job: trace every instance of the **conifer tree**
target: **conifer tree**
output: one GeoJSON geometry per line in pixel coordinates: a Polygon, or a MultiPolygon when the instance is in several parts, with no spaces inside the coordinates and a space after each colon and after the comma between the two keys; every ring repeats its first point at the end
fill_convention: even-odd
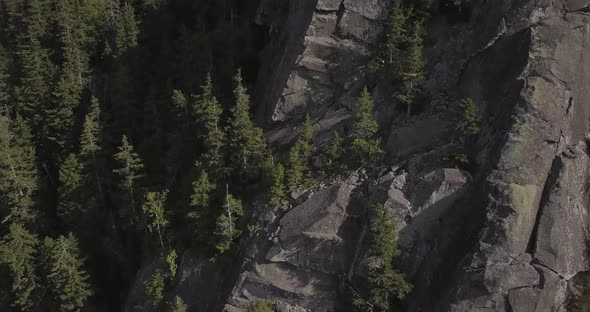
{"type": "Polygon", "coordinates": [[[33,201],[32,196],[37,187],[37,175],[35,161],[35,152],[30,131],[23,119],[18,116],[12,121],[6,116],[0,114],[0,192],[4,194],[4,199],[2,199],[10,209],[8,218],[13,222],[28,222],[34,219],[34,214],[31,208],[33,201]]]}
{"type": "Polygon", "coordinates": [[[380,267],[371,269],[369,273],[369,297],[367,301],[371,306],[376,306],[382,311],[388,311],[390,302],[393,298],[402,299],[411,291],[412,285],[405,280],[404,275],[397,270],[394,265],[394,259],[401,254],[396,242],[396,231],[395,226],[390,219],[389,213],[383,205],[373,204],[370,206],[376,214],[372,223],[371,229],[372,237],[370,249],[371,256],[376,258],[381,263],[380,267]]]}
{"type": "Polygon", "coordinates": [[[199,226],[208,212],[207,210],[209,207],[211,194],[215,189],[215,184],[210,181],[208,175],[206,171],[202,171],[198,179],[193,182],[193,191],[191,197],[191,211],[187,214],[188,219],[192,221],[197,233],[200,229],[199,226]]]}
{"type": "Polygon", "coordinates": [[[176,296],[171,304],[170,312],[186,312],[188,307],[184,302],[181,297],[177,296],[176,296]]]}
{"type": "Polygon", "coordinates": [[[303,129],[300,137],[291,149],[289,156],[289,167],[287,175],[288,185],[289,189],[292,190],[299,186],[305,184],[306,176],[310,174],[309,161],[311,154],[311,149],[312,145],[311,143],[313,132],[310,116],[306,114],[306,118],[303,125],[303,129]]]}
{"type": "Polygon", "coordinates": [[[284,183],[285,179],[285,171],[284,166],[279,162],[271,164],[272,171],[271,172],[271,186],[269,192],[269,198],[270,196],[269,204],[272,206],[276,206],[280,205],[285,198],[286,192],[284,183]]]}
{"type": "Polygon", "coordinates": [[[378,130],[378,123],[373,117],[372,113],[373,107],[373,102],[367,89],[365,86],[357,102],[357,111],[354,117],[353,129],[351,149],[353,153],[355,161],[356,162],[361,165],[368,165],[373,164],[379,160],[383,153],[380,147],[380,139],[375,138],[378,130]]]}
{"type": "MultiPolygon", "coordinates": [[[[395,65],[394,61],[399,58],[402,49],[402,45],[405,40],[406,30],[405,26],[408,19],[407,12],[402,6],[401,1],[395,1],[390,10],[388,23],[385,35],[385,45],[387,52],[389,63],[395,65]]],[[[400,69],[397,65],[395,69],[400,69]]]]}
{"type": "Polygon", "coordinates": [[[255,126],[250,118],[249,112],[250,106],[250,100],[245,88],[242,83],[241,73],[239,71],[234,78],[236,86],[234,92],[236,103],[231,112],[232,117],[229,122],[229,130],[228,134],[230,155],[235,172],[239,172],[242,177],[251,177],[255,175],[259,164],[261,164],[267,155],[265,138],[261,129],[255,126]]]}
{"type": "Polygon", "coordinates": [[[326,160],[326,169],[328,173],[333,174],[339,174],[346,169],[345,168],[343,157],[344,149],[343,145],[344,139],[340,136],[338,132],[334,132],[329,144],[328,148],[326,152],[327,159],[326,160]]]}
{"type": "Polygon", "coordinates": [[[81,196],[83,183],[82,165],[79,163],[78,158],[75,154],[69,154],[62,163],[59,169],[59,181],[60,185],[58,191],[59,197],[58,210],[58,214],[66,224],[71,224],[77,214],[81,212],[84,203],[81,196]]]}
{"type": "Polygon", "coordinates": [[[163,236],[165,232],[169,225],[169,223],[164,207],[168,194],[168,190],[165,190],[161,192],[150,192],[146,194],[145,198],[145,202],[143,206],[143,211],[148,218],[148,228],[150,232],[156,232],[159,238],[160,245],[162,250],[164,250],[164,243],[163,236]]]}
{"type": "Polygon", "coordinates": [[[32,293],[38,286],[35,274],[35,255],[37,251],[38,240],[36,235],[32,234],[19,223],[12,223],[9,227],[9,232],[4,236],[0,242],[0,265],[7,267],[11,277],[12,293],[14,297],[12,303],[13,307],[17,310],[22,311],[29,311],[35,303],[35,298],[32,297],[32,293]]]}
{"type": "Polygon", "coordinates": [[[88,185],[88,189],[96,187],[101,198],[103,198],[102,183],[100,172],[99,155],[101,148],[101,137],[100,106],[97,98],[93,97],[92,96],[90,109],[84,120],[80,141],[80,159],[82,163],[86,180],[88,185]]]}
{"type": "Polygon", "coordinates": [[[115,37],[116,55],[119,56],[126,52],[129,49],[137,46],[137,39],[139,32],[139,24],[135,16],[135,12],[133,6],[127,1],[123,6],[121,10],[121,15],[117,24],[116,28],[115,37]]]}
{"type": "MultiPolygon", "coordinates": [[[[9,61],[9,57],[7,53],[0,47],[0,111],[4,111],[8,108],[9,96],[9,86],[8,82],[9,76],[8,71],[9,61]]],[[[6,111],[5,114],[9,114],[11,112],[6,111]]]]}
{"type": "Polygon", "coordinates": [[[222,254],[230,250],[233,240],[241,235],[241,231],[237,227],[237,219],[243,215],[243,209],[242,202],[229,193],[229,189],[226,185],[226,194],[224,203],[221,214],[218,216],[216,224],[217,225],[215,233],[218,239],[216,246],[217,251],[222,254]]]}
{"type": "Polygon", "coordinates": [[[404,56],[401,60],[401,71],[402,89],[397,96],[400,102],[406,106],[408,118],[411,115],[411,108],[417,100],[420,90],[418,85],[424,78],[423,42],[424,31],[423,28],[423,21],[418,19],[411,25],[410,32],[405,41],[406,49],[404,56]]]}
{"type": "Polygon", "coordinates": [[[47,264],[47,278],[50,290],[54,301],[56,305],[56,310],[62,312],[79,311],[83,309],[88,299],[92,294],[91,286],[88,280],[90,276],[84,271],[83,264],[84,260],[81,258],[77,239],[70,233],[67,237],[61,236],[54,240],[50,238],[46,238],[44,242],[44,251],[47,264]]]}
{"type": "Polygon", "coordinates": [[[146,294],[152,301],[154,307],[158,307],[162,301],[164,297],[165,276],[160,269],[156,269],[150,279],[146,282],[145,286],[145,290],[146,294]]]}
{"type": "Polygon", "coordinates": [[[128,141],[127,136],[123,135],[122,137],[121,146],[118,147],[118,153],[115,154],[114,157],[118,164],[118,167],[112,171],[119,176],[120,180],[119,187],[126,193],[125,200],[130,206],[133,217],[136,215],[135,208],[135,188],[137,181],[142,175],[143,164],[138,154],[134,150],[133,146],[128,141]]]}
{"type": "Polygon", "coordinates": [[[206,151],[202,158],[201,162],[204,168],[211,172],[213,180],[218,180],[224,176],[225,166],[221,150],[225,140],[225,135],[220,123],[223,111],[222,107],[214,95],[213,86],[210,75],[207,75],[206,83],[201,88],[201,94],[196,97],[193,109],[196,115],[196,123],[201,126],[201,139],[204,145],[206,151]]]}

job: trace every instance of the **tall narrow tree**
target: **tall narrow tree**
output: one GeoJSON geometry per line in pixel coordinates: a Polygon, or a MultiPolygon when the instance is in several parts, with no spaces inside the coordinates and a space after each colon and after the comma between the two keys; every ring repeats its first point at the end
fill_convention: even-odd
{"type": "Polygon", "coordinates": [[[255,126],[250,118],[249,112],[250,106],[250,100],[245,88],[242,83],[241,73],[239,70],[234,79],[236,85],[234,93],[236,103],[231,112],[232,116],[229,122],[229,132],[228,132],[230,155],[234,169],[240,176],[246,178],[254,176],[257,172],[258,167],[267,155],[266,144],[265,138],[261,129],[255,126]]]}
{"type": "Polygon", "coordinates": [[[59,199],[57,211],[59,216],[65,224],[71,225],[84,206],[83,198],[82,194],[84,181],[83,183],[82,165],[79,163],[77,155],[72,153],[68,155],[62,163],[59,169],[59,190],[58,188],[59,199]]]}
{"type": "Polygon", "coordinates": [[[135,206],[135,196],[136,182],[142,175],[143,164],[138,154],[134,150],[133,146],[128,141],[127,136],[123,135],[121,144],[118,148],[118,153],[115,154],[114,157],[118,164],[117,168],[112,171],[120,177],[119,187],[125,193],[126,193],[124,197],[129,205],[134,220],[136,215],[135,206]]]}
{"type": "Polygon", "coordinates": [[[229,193],[229,189],[226,185],[226,194],[224,204],[221,213],[217,219],[217,227],[215,233],[217,236],[217,241],[216,248],[219,253],[222,254],[230,250],[233,240],[241,235],[241,231],[237,227],[237,219],[243,215],[243,209],[242,202],[229,193]]]}
{"type": "Polygon", "coordinates": [[[43,246],[44,256],[46,259],[46,267],[49,290],[55,303],[55,310],[62,312],[79,311],[85,306],[88,299],[92,294],[91,286],[89,282],[89,277],[83,267],[84,260],[81,258],[77,240],[71,233],[67,237],[61,236],[54,240],[50,238],[45,238],[43,246]]]}
{"type": "Polygon", "coordinates": [[[116,28],[115,37],[116,55],[122,55],[129,49],[137,46],[137,39],[139,32],[139,24],[136,18],[134,9],[132,5],[127,1],[123,6],[121,10],[121,15],[119,18],[116,28]]]}
{"type": "Polygon", "coordinates": [[[0,192],[4,194],[3,199],[1,199],[10,210],[7,218],[14,222],[28,222],[34,219],[34,214],[31,208],[33,201],[33,193],[37,187],[37,175],[35,161],[35,152],[30,131],[23,119],[18,116],[13,122],[6,116],[0,114],[0,192]]]}
{"type": "Polygon", "coordinates": [[[165,190],[161,192],[150,192],[146,194],[145,198],[145,202],[143,206],[143,211],[148,218],[148,228],[150,232],[156,232],[158,236],[161,248],[161,250],[164,250],[164,239],[163,239],[165,232],[169,225],[169,223],[164,206],[168,195],[168,190],[165,190]]]}
{"type": "Polygon", "coordinates": [[[201,126],[200,137],[206,151],[201,159],[202,166],[212,173],[213,180],[217,180],[223,177],[226,171],[221,150],[225,140],[225,134],[220,123],[223,110],[220,104],[214,95],[213,85],[209,74],[205,83],[201,88],[201,94],[196,96],[193,109],[196,115],[196,124],[201,126]]]}
{"type": "Polygon", "coordinates": [[[38,287],[37,280],[35,273],[35,255],[37,251],[38,240],[36,235],[32,234],[22,225],[18,223],[12,223],[9,227],[8,233],[4,236],[0,242],[0,265],[7,267],[11,277],[12,293],[14,297],[12,300],[12,304],[15,309],[19,311],[29,311],[35,303],[35,299],[32,295],[33,291],[38,287]]]}
{"type": "Polygon", "coordinates": [[[368,165],[373,164],[379,160],[383,153],[380,144],[380,139],[376,137],[378,129],[378,123],[373,117],[373,102],[367,89],[365,86],[357,102],[357,110],[354,117],[351,151],[353,152],[355,162],[360,165],[368,165]]]}

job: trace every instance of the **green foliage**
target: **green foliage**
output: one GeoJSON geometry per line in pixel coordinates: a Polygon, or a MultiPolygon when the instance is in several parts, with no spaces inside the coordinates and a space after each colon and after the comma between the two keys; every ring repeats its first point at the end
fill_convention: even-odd
{"type": "Polygon", "coordinates": [[[169,190],[165,190],[161,192],[148,192],[145,197],[145,201],[143,207],[143,211],[148,219],[148,228],[150,232],[157,232],[162,250],[164,249],[164,245],[163,236],[166,230],[170,224],[168,219],[164,208],[165,204],[168,194],[169,190]]]}
{"type": "Polygon", "coordinates": [[[479,120],[477,116],[477,104],[470,98],[462,99],[460,103],[461,115],[457,122],[457,129],[467,136],[471,136],[479,134],[480,131],[479,120]]]}
{"type": "MultiPolygon", "coordinates": [[[[135,192],[137,180],[142,177],[143,164],[138,154],[134,150],[133,146],[128,141],[127,136],[123,135],[121,144],[118,148],[118,152],[114,156],[114,157],[118,165],[118,167],[112,171],[120,178],[119,187],[126,194],[124,202],[130,205],[132,214],[135,218],[136,213],[135,210],[135,192]]],[[[125,211],[121,211],[123,215],[128,213],[125,211]]]]}
{"type": "Polygon", "coordinates": [[[119,56],[126,52],[129,49],[137,46],[137,38],[139,34],[139,22],[136,20],[134,8],[129,2],[125,2],[122,8],[121,15],[120,19],[117,24],[115,34],[115,38],[116,56],[119,56]]]}
{"type": "Polygon", "coordinates": [[[262,164],[267,155],[266,141],[262,130],[254,125],[249,115],[250,101],[245,88],[242,83],[241,72],[238,72],[234,78],[235,86],[234,95],[236,103],[231,111],[231,115],[228,132],[230,156],[234,170],[237,173],[242,177],[247,178],[255,177],[258,172],[259,164],[262,164]]]}
{"type": "Polygon", "coordinates": [[[325,168],[326,172],[332,175],[337,175],[345,173],[346,168],[344,156],[344,145],[343,147],[344,140],[339,134],[338,132],[334,132],[329,144],[328,148],[326,152],[327,160],[326,158],[325,168]]]}
{"type": "Polygon", "coordinates": [[[256,235],[262,230],[262,226],[261,224],[257,222],[258,223],[248,224],[247,226],[248,232],[251,236],[255,236],[256,235]]]}
{"type": "Polygon", "coordinates": [[[76,155],[72,153],[66,157],[59,169],[59,181],[60,185],[58,191],[59,196],[58,213],[63,222],[70,225],[77,215],[82,211],[83,205],[82,196],[81,196],[83,184],[82,165],[80,164],[76,155]]]}
{"type": "Polygon", "coordinates": [[[275,163],[271,161],[271,185],[269,191],[269,204],[272,206],[277,206],[282,204],[285,199],[286,195],[285,184],[284,185],[285,177],[285,170],[283,165],[279,162],[275,163]]]}
{"type": "Polygon", "coordinates": [[[187,306],[182,299],[178,296],[177,295],[174,299],[174,300],[170,305],[170,312],[186,312],[188,307],[187,306]]]}
{"type": "Polygon", "coordinates": [[[166,259],[169,269],[170,279],[174,279],[176,275],[177,267],[176,261],[177,257],[176,250],[173,249],[167,256],[166,259]]]}
{"type": "Polygon", "coordinates": [[[394,266],[394,259],[400,255],[400,252],[396,242],[396,230],[394,225],[386,208],[381,205],[375,204],[371,204],[371,209],[374,211],[375,215],[371,225],[371,232],[372,236],[370,248],[370,255],[378,260],[379,266],[370,270],[368,282],[369,288],[368,294],[366,298],[358,297],[355,302],[364,306],[376,307],[381,311],[389,311],[392,298],[403,299],[412,289],[412,285],[407,282],[404,277],[394,266]]]}
{"type": "Polygon", "coordinates": [[[355,163],[359,164],[363,166],[368,166],[376,164],[382,158],[383,152],[380,146],[380,139],[375,138],[378,130],[378,122],[372,117],[373,102],[367,89],[365,86],[357,102],[357,111],[355,114],[354,119],[352,139],[351,150],[355,163]]]}
{"type": "Polygon", "coordinates": [[[162,273],[160,269],[156,269],[150,279],[146,281],[145,287],[145,291],[146,295],[150,298],[153,303],[154,307],[158,307],[164,298],[165,278],[165,274],[162,273]]]}
{"type": "Polygon", "coordinates": [[[52,295],[53,300],[56,305],[56,310],[61,312],[78,311],[82,309],[93,292],[88,281],[89,277],[83,268],[83,261],[80,256],[77,239],[70,233],[67,237],[61,236],[55,240],[48,238],[45,239],[43,248],[45,257],[47,262],[47,275],[48,285],[52,295]]]}
{"type": "Polygon", "coordinates": [[[289,190],[292,190],[303,185],[308,184],[309,177],[311,172],[310,164],[309,164],[311,155],[312,139],[313,131],[310,116],[306,115],[301,134],[299,138],[291,149],[288,162],[287,183],[289,190]]]}
{"type": "Polygon", "coordinates": [[[220,215],[218,216],[216,224],[216,229],[215,233],[217,237],[217,241],[216,248],[219,254],[222,254],[230,250],[233,240],[240,236],[241,232],[237,227],[237,219],[244,214],[242,202],[231,195],[227,189],[223,207],[220,215]]]}
{"type": "MultiPolygon", "coordinates": [[[[201,126],[200,137],[206,150],[201,161],[202,165],[212,172],[212,176],[215,181],[225,176],[226,170],[222,153],[222,148],[226,140],[225,135],[221,126],[221,117],[223,110],[213,93],[213,86],[210,75],[207,75],[206,83],[201,88],[201,94],[197,96],[193,106],[193,109],[196,115],[196,123],[201,126]]],[[[243,125],[253,126],[245,120],[243,125]]],[[[240,118],[245,118],[248,116],[240,116],[240,118]]],[[[238,116],[234,115],[235,119],[238,116]]]]}
{"type": "Polygon", "coordinates": [[[0,115],[0,193],[4,195],[0,199],[10,210],[8,219],[14,222],[28,222],[33,220],[35,216],[31,209],[33,194],[37,187],[37,175],[35,163],[35,151],[29,128],[19,116],[13,121],[4,115],[0,115]]]}
{"type": "Polygon", "coordinates": [[[409,33],[405,40],[404,44],[406,48],[400,60],[399,72],[400,74],[400,91],[395,95],[401,104],[407,108],[407,115],[410,116],[412,107],[416,102],[421,94],[421,90],[418,85],[424,78],[423,42],[424,32],[423,21],[415,16],[415,20],[410,26],[409,33]]]}
{"type": "Polygon", "coordinates": [[[465,170],[469,168],[470,164],[471,163],[470,158],[465,151],[461,150],[461,151],[454,152],[450,154],[443,157],[443,161],[444,161],[446,167],[452,167],[465,170]]]}
{"type": "Polygon", "coordinates": [[[207,172],[202,171],[198,179],[193,182],[190,210],[187,216],[188,219],[191,223],[194,232],[197,237],[206,236],[202,228],[206,226],[206,217],[209,212],[209,207],[211,200],[211,196],[216,187],[215,184],[210,181],[207,172]]]}
{"type": "Polygon", "coordinates": [[[99,103],[97,98],[93,97],[92,96],[90,109],[84,120],[80,141],[81,150],[80,155],[86,159],[94,159],[95,155],[100,149],[100,119],[99,121],[100,113],[100,108],[99,103]]]}
{"type": "Polygon", "coordinates": [[[571,310],[573,312],[590,312],[590,276],[587,272],[583,272],[585,273],[580,274],[580,283],[577,288],[577,290],[574,294],[571,310]]]}
{"type": "Polygon", "coordinates": [[[401,1],[395,1],[390,9],[388,23],[385,32],[385,45],[387,52],[389,63],[397,65],[396,68],[399,69],[399,64],[393,63],[399,61],[398,57],[402,51],[402,46],[406,38],[406,24],[409,17],[408,11],[402,7],[401,1]]]}
{"type": "Polygon", "coordinates": [[[274,311],[274,307],[272,303],[267,300],[257,300],[250,304],[248,308],[248,312],[272,312],[274,311]]]}
{"type": "Polygon", "coordinates": [[[20,224],[16,223],[12,223],[9,227],[9,232],[4,236],[0,242],[0,265],[7,267],[10,274],[12,287],[11,290],[14,298],[12,304],[15,309],[22,311],[29,311],[36,301],[32,294],[38,286],[35,274],[35,256],[39,242],[36,235],[32,234],[20,224]]]}

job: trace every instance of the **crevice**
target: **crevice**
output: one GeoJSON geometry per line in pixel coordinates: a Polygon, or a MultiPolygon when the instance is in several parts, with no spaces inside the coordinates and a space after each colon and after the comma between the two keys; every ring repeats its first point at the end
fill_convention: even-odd
{"type": "Polygon", "coordinates": [[[337,14],[336,29],[338,29],[340,25],[341,20],[346,10],[344,5],[344,1],[341,1],[339,8],[336,12],[337,14]]]}

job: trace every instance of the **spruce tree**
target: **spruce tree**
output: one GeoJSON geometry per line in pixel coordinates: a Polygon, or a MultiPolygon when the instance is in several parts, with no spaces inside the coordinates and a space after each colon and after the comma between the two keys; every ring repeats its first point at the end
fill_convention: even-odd
{"type": "Polygon", "coordinates": [[[103,197],[102,182],[100,175],[100,167],[98,155],[101,149],[101,136],[100,109],[98,99],[92,96],[90,109],[84,120],[80,141],[80,159],[83,165],[85,177],[90,190],[93,184],[97,188],[101,198],[103,197]]]}
{"type": "Polygon", "coordinates": [[[207,75],[206,83],[201,88],[201,94],[195,97],[193,109],[196,115],[196,123],[201,126],[200,138],[205,148],[206,152],[202,155],[201,159],[202,166],[212,173],[212,177],[214,181],[224,177],[226,169],[223,159],[222,150],[225,140],[225,134],[221,126],[221,116],[223,112],[222,107],[214,95],[213,86],[210,75],[207,75]]]}
{"type": "Polygon", "coordinates": [[[374,164],[381,159],[383,153],[380,147],[380,139],[375,138],[378,130],[378,123],[373,117],[372,113],[373,107],[373,102],[367,89],[365,86],[357,102],[357,111],[354,117],[353,129],[351,149],[355,162],[361,165],[369,165],[374,164]]]}
{"type": "MultiPolygon", "coordinates": [[[[115,154],[114,157],[118,164],[117,168],[112,171],[119,176],[120,181],[119,183],[119,187],[125,194],[124,199],[125,197],[124,203],[130,204],[131,212],[134,219],[136,215],[135,206],[135,193],[137,181],[142,175],[143,164],[138,154],[134,150],[133,146],[128,141],[127,136],[123,135],[122,137],[121,144],[118,148],[118,153],[115,154]]],[[[124,211],[122,214],[126,214],[124,211]]]]}
{"type": "Polygon", "coordinates": [[[177,296],[176,295],[173,301],[170,305],[170,312],[186,312],[188,307],[184,302],[181,297],[177,296]]]}
{"type": "Polygon", "coordinates": [[[286,196],[285,183],[284,185],[285,177],[285,171],[284,166],[279,162],[271,164],[271,185],[269,191],[269,204],[272,206],[277,206],[281,204],[284,200],[286,196]]]}
{"type": "MultiPolygon", "coordinates": [[[[390,9],[389,18],[385,34],[385,45],[390,65],[391,64],[396,65],[395,61],[400,57],[403,43],[405,41],[406,29],[405,25],[408,19],[407,12],[402,6],[401,1],[395,1],[390,9]]],[[[397,71],[400,66],[394,66],[397,71]]]]}
{"type": "Polygon", "coordinates": [[[210,181],[208,175],[206,171],[202,171],[198,179],[192,183],[193,189],[191,197],[191,211],[187,214],[188,219],[192,222],[197,232],[200,230],[198,225],[202,223],[205,216],[207,215],[210,202],[211,193],[215,190],[215,184],[210,181]]]}
{"type": "Polygon", "coordinates": [[[399,272],[395,267],[394,262],[395,258],[399,257],[400,253],[396,240],[396,229],[390,218],[388,211],[383,205],[375,204],[371,204],[370,209],[374,210],[375,216],[372,221],[371,226],[371,232],[372,236],[370,248],[370,255],[379,261],[380,266],[369,270],[369,292],[368,297],[365,302],[370,306],[378,307],[380,311],[388,311],[390,307],[390,302],[393,298],[402,299],[412,290],[412,285],[406,281],[404,275],[399,272]]]}
{"type": "Polygon", "coordinates": [[[139,22],[136,20],[135,13],[133,6],[127,1],[123,6],[121,10],[121,15],[117,24],[115,34],[115,39],[116,55],[119,56],[123,54],[128,50],[133,47],[137,46],[137,39],[139,32],[139,22]]]}
{"type": "Polygon", "coordinates": [[[84,308],[88,299],[92,294],[91,286],[88,280],[90,276],[84,271],[83,264],[84,260],[81,258],[77,239],[70,233],[67,237],[61,236],[54,240],[50,238],[46,238],[44,242],[44,251],[47,264],[47,277],[49,289],[56,306],[56,310],[62,312],[79,311],[84,308]]]}
{"type": "Polygon", "coordinates": [[[330,174],[335,175],[343,173],[346,168],[344,161],[344,146],[343,148],[344,139],[340,136],[338,132],[334,132],[327,149],[326,154],[327,157],[325,165],[326,171],[330,174]]]}
{"type": "Polygon", "coordinates": [[[73,154],[69,154],[62,163],[59,169],[59,187],[58,191],[59,197],[59,201],[57,211],[60,218],[67,224],[72,224],[72,222],[81,211],[84,204],[81,194],[82,192],[83,182],[82,165],[79,163],[77,155],[73,154]]]}
{"type": "Polygon", "coordinates": [[[242,83],[241,73],[238,71],[234,79],[236,85],[234,93],[236,103],[231,112],[231,118],[229,122],[229,130],[228,134],[230,155],[234,171],[244,178],[252,177],[256,175],[258,167],[263,161],[267,154],[266,140],[261,129],[255,126],[250,118],[249,112],[250,106],[250,100],[245,88],[242,83]]]}
{"type": "Polygon", "coordinates": [[[145,292],[148,297],[152,302],[154,307],[158,307],[162,301],[164,297],[165,276],[160,269],[156,269],[150,279],[146,282],[145,287],[145,292]]]}
{"type": "Polygon", "coordinates": [[[306,184],[306,180],[310,174],[310,168],[309,163],[311,154],[313,130],[311,122],[310,116],[306,115],[301,135],[292,148],[289,155],[289,165],[287,175],[287,183],[290,190],[293,190],[302,185],[306,184]]]}
{"type": "Polygon", "coordinates": [[[143,207],[143,211],[148,219],[148,228],[150,232],[156,232],[158,236],[160,244],[162,250],[164,250],[164,243],[163,236],[166,230],[170,224],[166,215],[165,207],[164,208],[168,193],[168,190],[165,190],[161,192],[151,192],[147,193],[145,197],[145,201],[143,207]]]}
{"type": "Polygon", "coordinates": [[[423,26],[423,21],[419,19],[412,23],[409,33],[405,41],[406,50],[402,59],[401,60],[401,92],[398,93],[398,99],[407,109],[407,115],[410,117],[412,105],[414,105],[417,100],[420,93],[419,84],[424,78],[423,42],[424,31],[423,26]]]}
{"type": "Polygon", "coordinates": [[[29,311],[36,302],[36,298],[32,297],[32,293],[38,286],[35,274],[35,255],[37,251],[38,240],[36,235],[30,233],[22,224],[16,223],[10,224],[8,233],[4,236],[0,242],[0,265],[6,266],[10,274],[11,280],[13,298],[12,304],[15,309],[19,311],[29,311]]]}
{"type": "Polygon", "coordinates": [[[6,206],[10,209],[8,218],[13,222],[28,222],[34,220],[34,213],[31,209],[33,202],[33,193],[37,187],[37,176],[35,160],[35,152],[29,128],[26,124],[23,119],[17,116],[13,122],[6,116],[0,114],[0,190],[4,195],[2,200],[6,206]]]}
{"type": "Polygon", "coordinates": [[[222,209],[221,214],[218,216],[216,224],[216,229],[215,233],[217,237],[216,250],[217,248],[218,253],[222,254],[230,250],[233,240],[241,235],[241,231],[237,227],[237,219],[244,215],[242,202],[229,193],[229,189],[226,185],[226,194],[224,203],[222,209]]]}

